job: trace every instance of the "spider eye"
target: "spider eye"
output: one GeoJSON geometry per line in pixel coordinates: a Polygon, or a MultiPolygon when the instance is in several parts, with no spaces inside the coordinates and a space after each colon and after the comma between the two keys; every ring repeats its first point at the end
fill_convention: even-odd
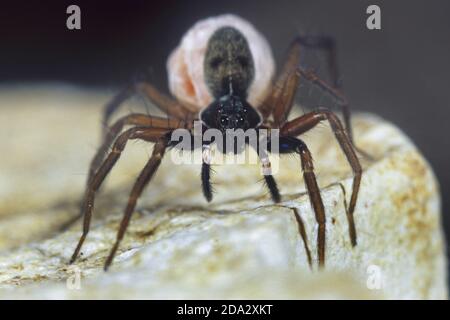
{"type": "Polygon", "coordinates": [[[229,122],[229,120],[228,116],[221,116],[220,119],[220,124],[223,126],[227,126],[229,122]]]}
{"type": "Polygon", "coordinates": [[[244,114],[244,113],[240,112],[242,113],[238,113],[235,121],[236,122],[236,126],[239,127],[243,127],[245,123],[245,118],[246,118],[244,114]]]}
{"type": "Polygon", "coordinates": [[[220,57],[215,57],[210,61],[210,65],[213,69],[217,69],[219,66],[223,61],[224,60],[220,57]]]}

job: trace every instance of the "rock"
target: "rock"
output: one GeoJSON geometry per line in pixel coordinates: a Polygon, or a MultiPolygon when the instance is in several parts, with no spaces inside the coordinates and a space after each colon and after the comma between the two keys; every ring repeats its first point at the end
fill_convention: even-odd
{"type": "Polygon", "coordinates": [[[78,205],[83,191],[88,165],[98,143],[101,106],[110,98],[108,94],[57,86],[18,89],[4,88],[0,94],[0,105],[15,106],[3,110],[0,120],[1,147],[0,168],[0,289],[0,298],[315,298],[447,299],[445,251],[441,224],[439,189],[431,168],[411,141],[395,126],[373,115],[361,113],[354,118],[356,143],[376,158],[373,162],[363,160],[364,171],[360,195],[355,212],[358,246],[351,248],[343,197],[350,197],[351,171],[326,124],[304,136],[313,154],[327,214],[326,270],[317,271],[316,244],[317,225],[305,191],[298,158],[289,156],[281,159],[277,179],[283,198],[282,204],[274,205],[261,182],[259,165],[229,165],[215,166],[216,173],[213,177],[217,192],[212,203],[208,205],[201,195],[199,165],[174,165],[168,153],[159,171],[144,193],[111,269],[106,274],[102,270],[104,259],[113,243],[131,184],[148,157],[152,145],[141,142],[130,144],[97,198],[92,229],[83,248],[83,256],[71,267],[67,263],[80,235],[81,225],[79,221],[62,232],[61,227],[78,214],[78,205]],[[300,236],[292,208],[297,208],[306,231],[306,241],[300,236]],[[306,247],[310,252],[314,263],[309,267],[306,247]]]}

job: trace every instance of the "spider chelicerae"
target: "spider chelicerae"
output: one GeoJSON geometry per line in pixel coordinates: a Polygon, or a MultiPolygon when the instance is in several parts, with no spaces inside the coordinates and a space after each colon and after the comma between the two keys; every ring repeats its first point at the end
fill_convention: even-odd
{"type": "MultiPolygon", "coordinates": [[[[70,262],[74,262],[78,256],[89,230],[96,192],[119,158],[129,140],[137,139],[154,143],[153,152],[134,184],[118,231],[116,240],[105,262],[104,270],[109,268],[128,226],[138,198],[157,170],[167,149],[175,146],[170,136],[174,131],[181,128],[192,131],[194,121],[201,121],[203,130],[214,128],[219,130],[225,139],[228,129],[251,129],[268,131],[279,128],[278,150],[279,154],[294,153],[299,155],[304,179],[318,226],[317,247],[318,264],[321,268],[325,263],[325,211],[314,169],[312,156],[306,144],[297,137],[313,128],[322,121],[328,121],[335,136],[353,171],[352,193],[347,211],[350,238],[353,246],[357,244],[357,239],[353,216],[361,180],[362,170],[353,144],[349,110],[347,101],[338,88],[335,47],[333,39],[321,36],[309,36],[297,37],[290,47],[280,74],[273,85],[269,94],[256,109],[247,102],[247,95],[255,73],[254,61],[245,36],[233,26],[218,28],[209,40],[203,66],[205,79],[208,89],[214,98],[213,102],[199,113],[196,107],[178,101],[161,93],[149,83],[144,81],[133,84],[117,95],[106,107],[104,115],[104,123],[108,124],[111,116],[123,102],[138,92],[144,93],[157,107],[167,114],[167,118],[135,113],[123,117],[110,126],[105,126],[102,145],[91,162],[85,195],[81,210],[84,217],[82,234],[70,262]],[[333,97],[342,108],[345,127],[334,113],[326,109],[318,109],[288,121],[288,116],[294,103],[294,99],[300,77],[310,82],[333,97]],[[332,83],[328,84],[322,80],[312,71],[300,68],[300,50],[303,46],[322,50],[327,53],[332,83]],[[123,132],[124,126],[132,126],[123,132]]],[[[213,200],[210,179],[211,164],[204,160],[201,169],[202,188],[205,198],[209,201],[213,200]]],[[[264,179],[274,202],[280,202],[281,198],[275,179],[270,172],[264,172],[264,179]]],[[[270,167],[269,158],[265,157],[260,159],[263,167],[270,167]]],[[[202,145],[205,153],[209,150],[209,145],[202,145]]],[[[240,152],[243,150],[221,150],[225,152],[240,152]]],[[[272,151],[269,144],[267,151],[272,151]]]]}

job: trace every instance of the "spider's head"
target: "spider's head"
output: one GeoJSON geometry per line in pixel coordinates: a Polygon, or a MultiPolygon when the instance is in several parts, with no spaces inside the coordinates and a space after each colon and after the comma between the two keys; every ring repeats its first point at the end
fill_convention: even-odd
{"type": "Polygon", "coordinates": [[[214,101],[202,112],[200,117],[202,122],[209,128],[214,128],[224,132],[228,129],[243,129],[244,131],[251,128],[256,128],[262,120],[258,113],[249,103],[237,96],[231,95],[226,95],[214,101]]]}
{"type": "Polygon", "coordinates": [[[253,58],[247,41],[244,35],[234,27],[222,27],[215,31],[209,40],[204,61],[204,75],[206,83],[210,92],[216,99],[228,93],[231,84],[235,94],[245,98],[249,87],[253,80],[255,71],[253,58]]]}

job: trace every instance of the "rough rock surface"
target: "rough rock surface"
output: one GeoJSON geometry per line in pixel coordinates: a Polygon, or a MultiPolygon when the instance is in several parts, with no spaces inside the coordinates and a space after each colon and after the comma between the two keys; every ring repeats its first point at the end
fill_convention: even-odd
{"type": "Polygon", "coordinates": [[[5,106],[0,116],[0,150],[0,294],[1,298],[348,298],[447,298],[445,251],[440,219],[440,202],[438,186],[429,166],[409,139],[393,125],[373,115],[364,114],[354,117],[356,143],[376,158],[373,162],[363,160],[364,171],[360,195],[355,212],[358,246],[351,248],[344,206],[344,190],[351,190],[351,171],[326,125],[313,130],[304,137],[313,153],[327,213],[326,269],[317,271],[316,248],[317,225],[304,188],[298,158],[283,157],[277,177],[284,201],[278,205],[272,204],[262,183],[258,165],[216,166],[213,179],[217,193],[209,206],[201,196],[199,165],[174,165],[169,154],[139,203],[126,236],[110,271],[102,272],[103,262],[113,242],[131,184],[148,157],[152,147],[144,143],[130,143],[99,196],[94,211],[94,223],[83,250],[83,255],[75,265],[68,267],[67,262],[80,235],[80,221],[61,232],[62,227],[78,213],[78,205],[86,178],[87,167],[98,143],[100,108],[111,95],[56,86],[51,88],[1,89],[0,105],[5,106]],[[306,242],[300,237],[292,208],[298,209],[307,234],[306,242]],[[310,250],[313,262],[312,271],[308,263],[306,247],[310,250]]]}

